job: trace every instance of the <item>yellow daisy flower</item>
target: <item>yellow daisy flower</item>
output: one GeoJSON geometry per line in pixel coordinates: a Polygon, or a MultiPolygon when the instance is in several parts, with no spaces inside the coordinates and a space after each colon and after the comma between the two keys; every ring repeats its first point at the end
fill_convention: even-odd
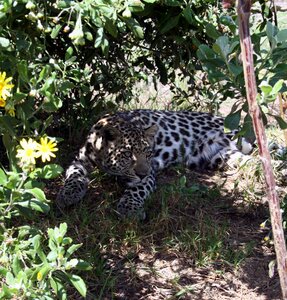
{"type": "Polygon", "coordinates": [[[36,163],[35,158],[39,157],[36,151],[37,147],[37,142],[30,138],[27,140],[23,138],[20,142],[20,146],[23,148],[17,150],[17,154],[16,157],[20,159],[20,160],[23,165],[31,165],[31,164],[35,165],[36,163]]]}
{"type": "Polygon", "coordinates": [[[37,151],[38,156],[41,156],[42,162],[50,161],[50,158],[55,156],[54,152],[58,151],[58,148],[56,148],[57,145],[55,141],[51,140],[50,140],[46,137],[44,137],[40,139],[40,143],[37,144],[37,148],[38,152],[37,151]]]}
{"type": "Polygon", "coordinates": [[[0,98],[0,107],[5,107],[6,105],[6,101],[5,100],[0,98]]]}
{"type": "Polygon", "coordinates": [[[14,85],[9,82],[12,80],[12,77],[6,78],[6,72],[1,73],[0,71],[0,98],[2,101],[7,99],[7,97],[11,96],[10,91],[14,86],[14,85]]]}
{"type": "Polygon", "coordinates": [[[10,109],[6,109],[7,114],[11,116],[11,117],[15,117],[15,109],[13,108],[8,108],[10,109]]]}

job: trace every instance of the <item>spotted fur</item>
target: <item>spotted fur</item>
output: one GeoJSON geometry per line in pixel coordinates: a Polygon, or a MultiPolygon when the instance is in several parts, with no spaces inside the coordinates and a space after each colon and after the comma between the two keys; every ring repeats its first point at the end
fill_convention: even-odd
{"type": "Polygon", "coordinates": [[[96,167],[110,174],[120,177],[127,187],[119,201],[117,210],[122,215],[133,215],[137,214],[141,217],[145,216],[143,208],[145,199],[155,190],[156,184],[155,176],[158,172],[172,164],[183,163],[189,168],[206,169],[214,169],[222,167],[228,159],[240,158],[243,154],[239,150],[236,143],[232,140],[233,135],[224,133],[223,124],[223,118],[206,113],[183,111],[134,110],[134,111],[121,112],[103,117],[92,127],[85,144],[81,149],[78,156],[66,171],[65,184],[58,194],[57,201],[58,206],[62,208],[80,201],[84,196],[88,186],[88,174],[96,167]]]}

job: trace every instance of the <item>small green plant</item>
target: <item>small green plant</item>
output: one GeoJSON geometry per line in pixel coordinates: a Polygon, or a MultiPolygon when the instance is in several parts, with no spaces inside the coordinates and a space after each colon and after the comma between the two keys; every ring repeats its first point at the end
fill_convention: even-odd
{"type": "Polygon", "coordinates": [[[48,164],[42,168],[38,168],[31,172],[4,171],[4,170],[0,168],[0,221],[6,221],[21,214],[27,217],[33,217],[33,211],[37,211],[42,213],[46,213],[50,210],[45,194],[42,190],[44,186],[43,182],[40,182],[40,179],[49,179],[54,178],[62,172],[62,168],[55,164],[48,164]]]}
{"type": "Polygon", "coordinates": [[[3,284],[0,293],[0,299],[16,298],[27,299],[56,299],[67,299],[67,284],[73,285],[84,298],[86,295],[86,285],[80,276],[74,274],[74,270],[88,270],[91,268],[89,264],[82,260],[70,257],[82,244],[73,244],[71,238],[65,236],[67,231],[67,224],[63,223],[58,227],[48,229],[48,238],[38,230],[28,226],[19,227],[18,229],[11,229],[6,231],[1,238],[0,251],[0,276],[3,284]]]}
{"type": "MultiPolygon", "coordinates": [[[[22,139],[20,143],[21,147],[17,146],[17,156],[14,152],[14,161],[18,161],[12,171],[7,171],[1,168],[0,169],[0,221],[6,222],[10,219],[21,214],[27,217],[33,217],[33,211],[37,211],[43,213],[47,213],[50,208],[43,189],[45,184],[40,180],[47,179],[51,179],[56,177],[62,173],[62,168],[56,164],[47,164],[41,167],[36,167],[36,158],[41,157],[43,162],[50,160],[50,156],[55,156],[53,152],[57,150],[53,141],[48,142],[48,138],[41,138],[41,145],[30,138],[29,140],[22,139]]],[[[12,153],[10,153],[10,157],[12,157],[12,153]]]]}

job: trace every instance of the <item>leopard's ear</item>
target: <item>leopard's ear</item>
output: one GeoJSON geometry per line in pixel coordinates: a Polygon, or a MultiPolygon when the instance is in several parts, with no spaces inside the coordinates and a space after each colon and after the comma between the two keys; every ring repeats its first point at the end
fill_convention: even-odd
{"type": "Polygon", "coordinates": [[[148,140],[148,142],[152,145],[154,142],[154,138],[159,128],[158,127],[155,123],[154,125],[153,125],[150,127],[146,129],[145,130],[145,135],[148,140]]]}
{"type": "Polygon", "coordinates": [[[107,125],[103,127],[101,131],[102,131],[102,135],[103,139],[107,142],[113,142],[119,137],[120,133],[118,129],[109,125],[107,125]]]}

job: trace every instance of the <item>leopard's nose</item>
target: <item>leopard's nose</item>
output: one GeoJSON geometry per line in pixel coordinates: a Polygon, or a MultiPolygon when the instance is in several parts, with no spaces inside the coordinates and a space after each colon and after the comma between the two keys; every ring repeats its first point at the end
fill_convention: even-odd
{"type": "Polygon", "coordinates": [[[147,176],[147,174],[140,174],[136,173],[136,174],[141,180],[147,176]]]}

